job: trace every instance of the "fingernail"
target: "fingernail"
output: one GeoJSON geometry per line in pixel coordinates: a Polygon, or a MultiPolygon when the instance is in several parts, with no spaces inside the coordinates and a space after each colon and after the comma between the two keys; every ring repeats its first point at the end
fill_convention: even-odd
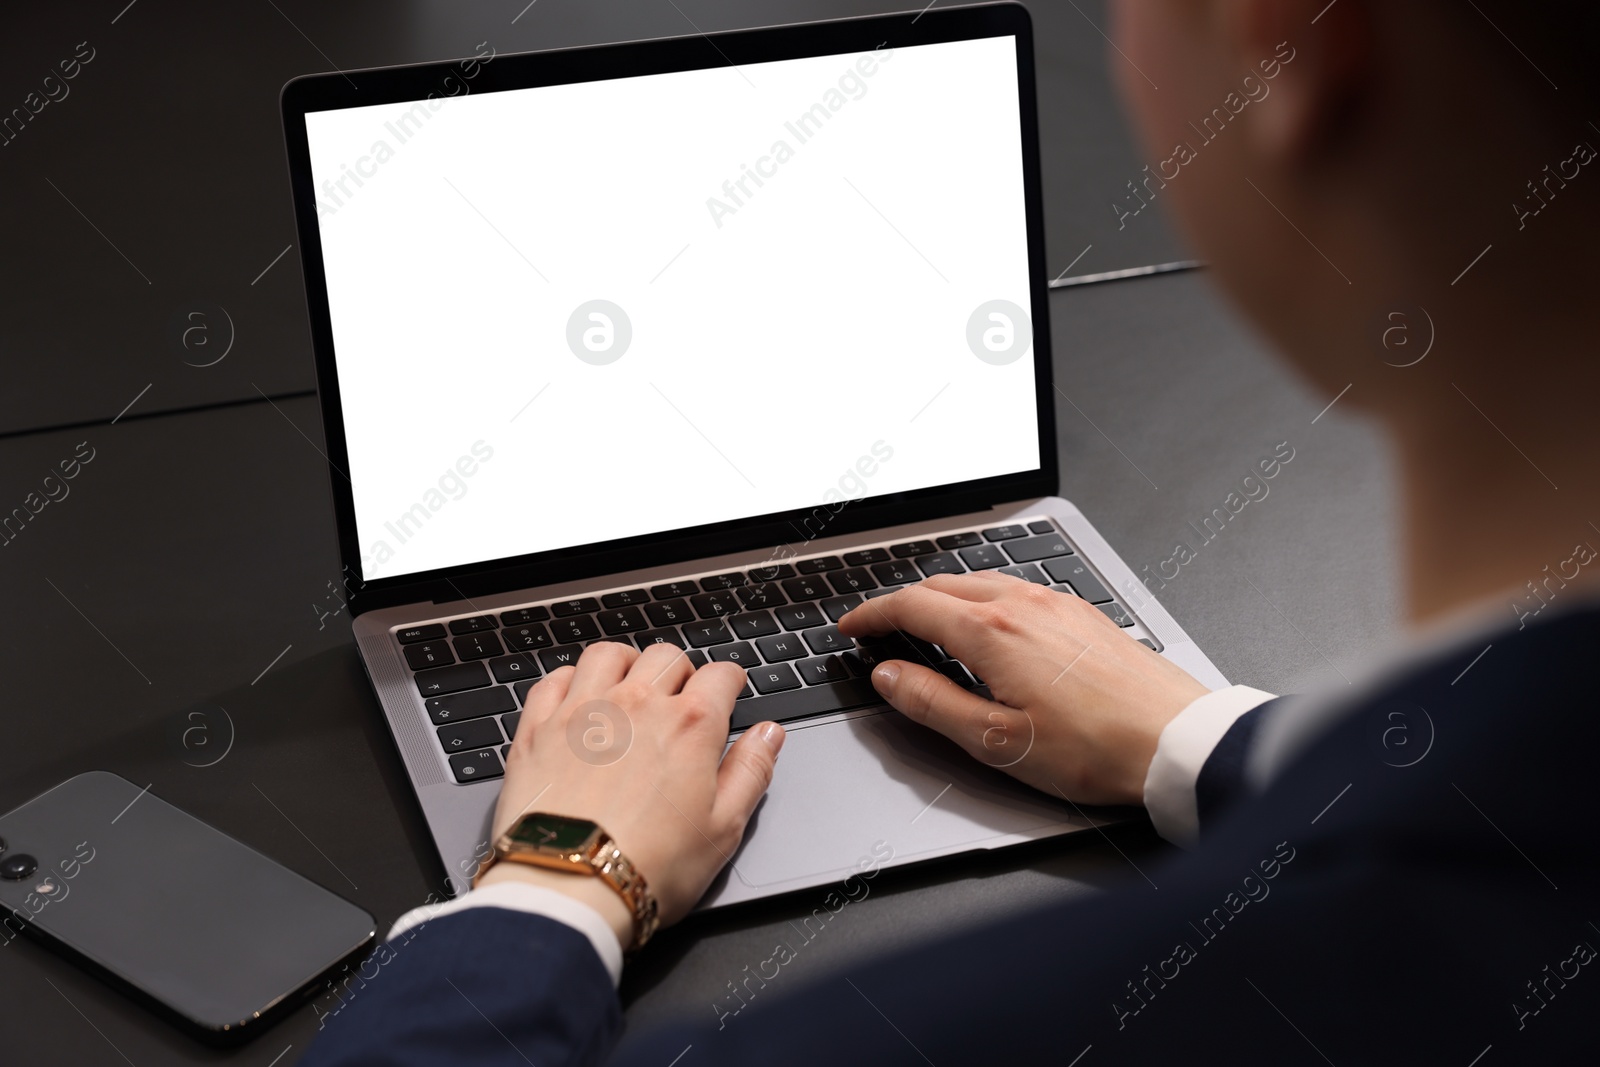
{"type": "Polygon", "coordinates": [[[899,668],[891,663],[884,663],[875,668],[873,672],[874,683],[880,688],[892,687],[898,678],[899,668]]]}
{"type": "Polygon", "coordinates": [[[781,749],[786,736],[784,729],[776,723],[768,723],[763,729],[761,733],[762,740],[770,747],[775,757],[781,749]]]}

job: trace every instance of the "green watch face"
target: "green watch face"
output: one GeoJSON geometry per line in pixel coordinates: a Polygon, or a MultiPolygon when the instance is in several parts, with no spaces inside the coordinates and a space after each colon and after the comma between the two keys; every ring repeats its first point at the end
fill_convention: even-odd
{"type": "Polygon", "coordinates": [[[536,848],[568,852],[576,851],[590,843],[599,832],[599,826],[591,821],[543,813],[534,813],[519,820],[509,832],[512,841],[536,848]]]}

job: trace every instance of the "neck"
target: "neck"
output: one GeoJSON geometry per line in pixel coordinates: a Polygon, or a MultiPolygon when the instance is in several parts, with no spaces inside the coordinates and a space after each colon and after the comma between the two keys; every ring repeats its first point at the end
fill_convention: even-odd
{"type": "MultiPolygon", "coordinates": [[[[1485,353],[1453,361],[1449,372],[1434,377],[1432,402],[1388,421],[1397,431],[1406,515],[1405,543],[1408,615],[1420,625],[1472,609],[1503,612],[1507,622],[1520,618],[1525,622],[1554,602],[1600,588],[1600,466],[1593,461],[1597,441],[1592,410],[1595,380],[1587,367],[1589,346],[1579,338],[1568,338],[1568,347],[1543,350],[1572,353],[1566,360],[1542,359],[1536,365],[1485,353]]],[[[1497,306],[1494,313],[1519,321],[1497,306]]]]}

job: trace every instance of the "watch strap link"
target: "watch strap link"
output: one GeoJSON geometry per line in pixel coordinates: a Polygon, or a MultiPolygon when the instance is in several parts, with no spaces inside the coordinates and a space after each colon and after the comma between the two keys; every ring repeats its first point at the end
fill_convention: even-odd
{"type": "Polygon", "coordinates": [[[658,900],[650,890],[644,877],[632,864],[609,836],[604,836],[589,860],[598,874],[629,906],[634,918],[634,938],[627,951],[636,951],[644,946],[655,932],[659,924],[658,900]]]}

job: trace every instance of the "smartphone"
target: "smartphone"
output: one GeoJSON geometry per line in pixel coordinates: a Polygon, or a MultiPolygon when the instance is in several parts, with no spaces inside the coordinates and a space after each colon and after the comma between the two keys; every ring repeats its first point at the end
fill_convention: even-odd
{"type": "Polygon", "coordinates": [[[97,771],[80,774],[0,817],[0,946],[24,932],[36,936],[199,1036],[226,1042],[247,1038],[315,992],[319,977],[364,953],[375,939],[373,915],[113,773],[97,771]]]}

